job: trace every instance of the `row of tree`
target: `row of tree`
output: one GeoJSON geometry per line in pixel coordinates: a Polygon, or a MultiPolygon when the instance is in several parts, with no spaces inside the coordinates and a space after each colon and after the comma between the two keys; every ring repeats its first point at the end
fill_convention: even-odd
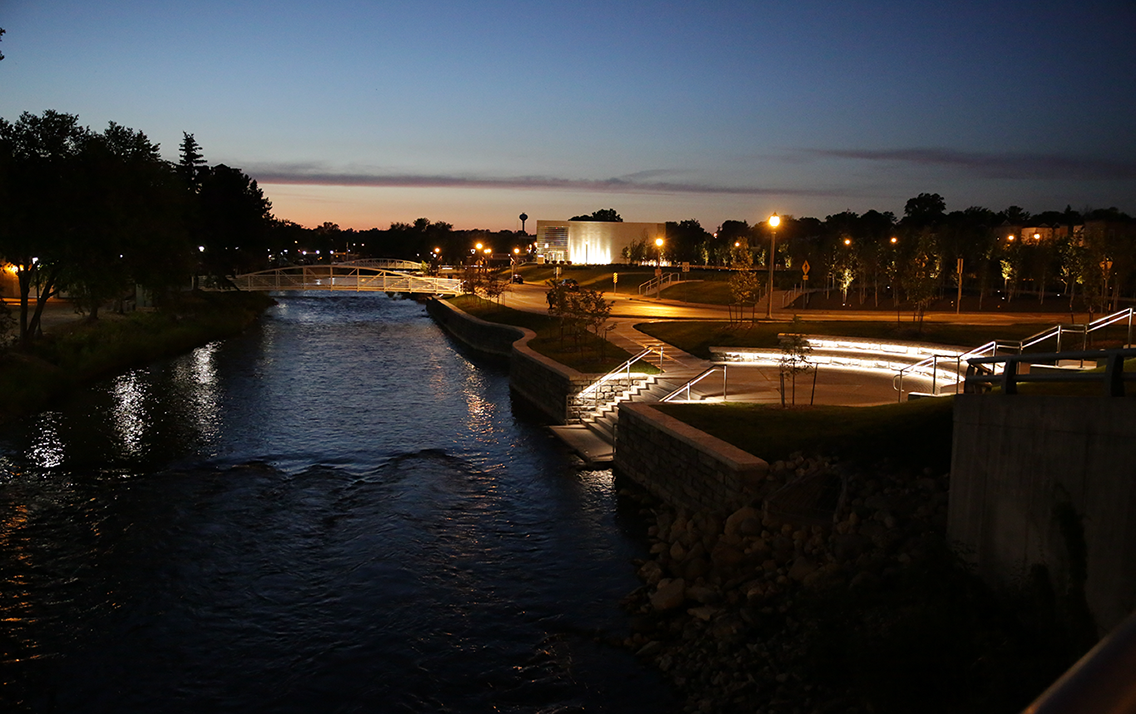
{"type": "Polygon", "coordinates": [[[159,147],[141,132],[112,123],[100,133],[81,125],[76,116],[48,110],[41,115],[23,113],[15,123],[0,118],[0,261],[14,267],[20,292],[19,343],[26,347],[36,334],[47,299],[65,290],[94,320],[103,304],[125,300],[140,285],[157,301],[188,286],[196,274],[224,276],[254,263],[272,227],[270,204],[253,180],[239,170],[222,165],[207,167],[192,136],[186,133],[178,166],[160,158],[159,147]]]}
{"type": "MultiPolygon", "coordinates": [[[[1028,291],[1041,301],[1058,293],[1071,302],[1080,298],[1087,309],[1100,311],[1113,307],[1122,296],[1136,297],[1136,221],[1115,209],[1050,211],[1032,216],[1015,205],[999,213],[979,206],[949,213],[941,195],[923,193],[907,201],[903,217],[873,210],[860,214],[848,211],[820,218],[783,216],[775,229],[765,221],[753,226],[744,221],[726,221],[712,234],[694,220],[669,223],[661,254],[664,261],[749,269],[753,264],[767,266],[769,247],[776,233],[775,266],[782,272],[809,264],[811,285],[826,287],[878,304],[882,294],[923,306],[961,283],[968,294],[977,296],[979,305],[996,290],[1011,298],[1028,291]]],[[[642,241],[625,249],[624,258],[630,262],[653,261],[659,249],[642,241]]],[[[742,291],[761,290],[743,279],[742,291]]]]}

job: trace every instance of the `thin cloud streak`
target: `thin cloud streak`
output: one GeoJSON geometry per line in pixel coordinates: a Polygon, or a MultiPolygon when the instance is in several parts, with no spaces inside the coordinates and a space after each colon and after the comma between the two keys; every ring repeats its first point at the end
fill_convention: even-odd
{"type": "Polygon", "coordinates": [[[808,153],[818,156],[880,162],[904,163],[924,167],[946,167],[962,169],[966,172],[988,179],[1018,179],[1047,180],[1062,179],[1115,181],[1136,179],[1136,161],[1084,158],[1051,154],[1040,154],[997,152],[969,152],[946,149],[923,148],[888,150],[846,150],[824,149],[812,150],[808,153]]]}
{"type": "Polygon", "coordinates": [[[649,177],[663,172],[645,171],[626,177],[603,179],[571,179],[541,176],[528,176],[493,178],[452,175],[359,173],[323,171],[300,165],[259,165],[245,170],[260,183],[266,184],[343,186],[348,187],[423,188],[457,188],[523,190],[565,190],[618,193],[731,195],[826,196],[837,195],[830,191],[815,189],[718,186],[687,182],[641,181],[637,177],[649,177]]]}

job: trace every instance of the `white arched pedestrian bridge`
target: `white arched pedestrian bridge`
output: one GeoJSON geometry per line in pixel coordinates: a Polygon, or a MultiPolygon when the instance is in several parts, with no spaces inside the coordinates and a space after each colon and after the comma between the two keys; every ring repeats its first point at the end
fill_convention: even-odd
{"type": "Polygon", "coordinates": [[[240,290],[253,291],[320,290],[364,292],[416,293],[435,295],[455,295],[461,293],[461,280],[456,278],[443,278],[413,274],[405,272],[353,264],[342,264],[299,266],[291,266],[240,275],[231,278],[232,285],[240,290]]]}

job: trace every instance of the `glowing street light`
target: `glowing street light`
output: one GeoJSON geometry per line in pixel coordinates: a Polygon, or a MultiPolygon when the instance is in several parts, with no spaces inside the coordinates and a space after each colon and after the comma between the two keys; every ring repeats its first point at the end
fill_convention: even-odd
{"type": "Polygon", "coordinates": [[[662,237],[658,237],[654,240],[657,247],[658,259],[657,259],[656,280],[656,297],[657,299],[661,298],[662,272],[661,264],[662,248],[664,244],[664,240],[662,237]]]}
{"type": "Polygon", "coordinates": [[[768,224],[772,230],[771,233],[771,243],[770,252],[768,258],[768,274],[767,319],[771,319],[772,315],[773,286],[774,274],[775,245],[776,241],[776,230],[780,223],[780,218],[775,212],[768,220],[768,224]]]}

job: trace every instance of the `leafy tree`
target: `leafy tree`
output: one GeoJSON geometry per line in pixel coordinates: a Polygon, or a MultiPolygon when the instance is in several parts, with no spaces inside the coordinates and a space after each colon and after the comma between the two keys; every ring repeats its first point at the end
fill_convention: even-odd
{"type": "MultiPolygon", "coordinates": [[[[81,213],[77,227],[83,239],[75,241],[64,277],[68,290],[93,321],[97,318],[100,307],[109,300],[120,299],[138,283],[159,292],[169,287],[168,281],[180,281],[184,273],[175,277],[162,272],[164,259],[172,253],[184,258],[189,246],[174,239],[180,227],[179,214],[175,208],[180,192],[169,165],[160,158],[157,146],[141,133],[111,122],[103,133],[89,135],[80,155],[77,168],[81,213]]],[[[182,269],[187,264],[180,259],[182,269]]]]}
{"type": "Polygon", "coordinates": [[[914,246],[905,262],[901,280],[907,298],[912,304],[921,334],[925,311],[936,295],[942,264],[935,233],[928,229],[923,229],[915,238],[914,246]]]}
{"type": "Polygon", "coordinates": [[[756,322],[756,304],[762,294],[762,281],[755,271],[748,269],[739,269],[731,276],[729,283],[733,304],[731,308],[731,319],[735,318],[734,312],[736,308],[736,321],[741,322],[744,318],[744,307],[748,305],[751,309],[751,322],[756,322]]]}
{"type": "MultiPolygon", "coordinates": [[[[0,28],[0,37],[1,39],[4,33],[5,35],[5,30],[2,28],[0,28]]],[[[0,52],[0,60],[4,60],[4,56],[2,52],[0,52]]]]}
{"type": "Polygon", "coordinates": [[[571,218],[570,221],[591,221],[614,222],[624,222],[615,209],[609,208],[605,209],[599,209],[595,211],[590,215],[582,215],[571,218]]]}
{"type": "Polygon", "coordinates": [[[916,228],[922,228],[940,223],[944,217],[946,205],[943,197],[938,194],[921,193],[917,196],[908,200],[905,205],[903,223],[916,228]]]}
{"type": "Polygon", "coordinates": [[[89,130],[79,125],[77,117],[48,109],[40,117],[25,111],[14,124],[0,118],[0,180],[7,207],[0,219],[0,256],[16,267],[20,293],[19,344],[27,348],[38,331],[46,301],[60,290],[64,271],[72,260],[76,243],[83,238],[79,229],[83,204],[77,170],[82,151],[90,136],[89,130]],[[33,286],[37,292],[35,304],[31,305],[33,286]]]}
{"type": "Polygon", "coordinates": [[[807,337],[803,332],[800,317],[795,314],[791,328],[780,337],[780,348],[779,369],[781,389],[781,401],[782,407],[786,407],[785,390],[785,378],[787,374],[791,379],[792,393],[791,401],[795,406],[796,376],[804,371],[817,368],[808,360],[811,350],[807,337]]]}
{"type": "Polygon", "coordinates": [[[708,246],[708,262],[718,265],[730,265],[735,251],[743,249],[748,251],[749,246],[753,239],[752,230],[747,221],[725,220],[708,246]]]}
{"type": "Polygon", "coordinates": [[[673,263],[684,262],[707,262],[707,246],[712,239],[711,235],[705,231],[697,220],[689,219],[677,223],[673,222],[666,222],[666,239],[664,247],[664,256],[673,263]]]}
{"type": "Polygon", "coordinates": [[[270,230],[272,224],[271,203],[254,180],[238,169],[221,164],[210,168],[203,174],[198,199],[201,232],[198,237],[204,250],[201,257],[203,265],[210,275],[219,278],[260,269],[267,264],[270,230]]]}
{"type": "Polygon", "coordinates": [[[629,264],[638,264],[648,260],[648,247],[646,238],[644,237],[625,246],[621,251],[621,255],[625,262],[629,264]]]}

